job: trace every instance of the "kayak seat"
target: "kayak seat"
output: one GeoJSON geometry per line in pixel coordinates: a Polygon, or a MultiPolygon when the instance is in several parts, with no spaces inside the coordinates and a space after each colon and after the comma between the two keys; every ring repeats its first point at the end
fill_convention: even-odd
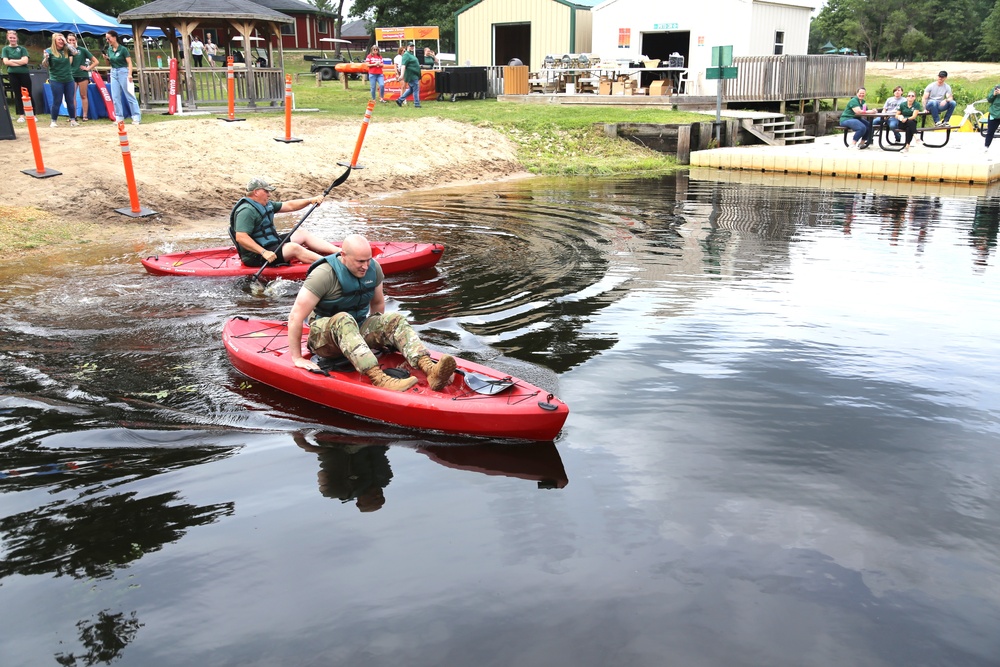
{"type": "Polygon", "coordinates": [[[348,371],[353,370],[353,366],[347,358],[342,356],[338,357],[321,357],[317,355],[313,355],[311,360],[319,366],[321,370],[328,371],[348,371]]]}

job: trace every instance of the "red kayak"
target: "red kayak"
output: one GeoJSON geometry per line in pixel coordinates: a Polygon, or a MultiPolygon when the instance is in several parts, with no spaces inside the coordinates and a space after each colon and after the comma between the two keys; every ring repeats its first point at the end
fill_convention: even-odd
{"type": "MultiPolygon", "coordinates": [[[[457,370],[452,383],[441,391],[431,391],[422,372],[409,366],[399,353],[384,353],[379,360],[382,369],[404,369],[420,381],[404,393],[375,388],[369,380],[347,363],[345,369],[311,372],[295,367],[287,353],[287,328],[284,322],[236,317],[225,323],[222,336],[230,361],[237,370],[254,380],[313,402],[359,416],[412,428],[471,435],[543,441],[553,441],[567,419],[569,410],[565,403],[546,391],[496,370],[457,358],[457,370]]],[[[308,334],[307,327],[303,334],[303,348],[308,334]]],[[[432,352],[436,360],[440,355],[432,352]]]]}
{"type": "MultiPolygon", "coordinates": [[[[228,246],[151,256],[141,260],[146,270],[153,275],[216,277],[253,276],[260,267],[247,267],[242,263],[234,246],[228,246]]],[[[426,244],[402,242],[371,242],[372,252],[386,275],[432,267],[438,262],[445,250],[442,244],[426,244]]],[[[289,280],[304,280],[309,265],[293,261],[289,265],[265,268],[260,278],[271,280],[279,277],[289,280]]]]}

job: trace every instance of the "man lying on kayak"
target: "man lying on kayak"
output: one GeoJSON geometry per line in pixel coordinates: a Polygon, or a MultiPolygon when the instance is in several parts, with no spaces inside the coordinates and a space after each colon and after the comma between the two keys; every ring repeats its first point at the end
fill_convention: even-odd
{"type": "Polygon", "coordinates": [[[383,373],[370,346],[398,350],[409,364],[425,373],[431,390],[439,391],[451,383],[456,367],[455,359],[449,355],[442,355],[437,363],[432,360],[426,348],[403,316],[398,313],[385,314],[385,301],[382,269],[373,258],[369,241],[357,234],[345,237],[340,252],[321,259],[313,264],[290,312],[287,331],[289,352],[296,367],[318,371],[318,365],[302,355],[301,340],[303,322],[309,317],[308,351],[322,357],[346,357],[358,372],[365,374],[371,379],[374,386],[395,391],[405,391],[419,382],[415,376],[398,379],[383,373]]]}
{"type": "Polygon", "coordinates": [[[274,226],[274,214],[280,211],[289,212],[297,211],[311,204],[319,205],[323,199],[322,195],[306,199],[300,199],[283,202],[270,200],[270,193],[276,189],[264,178],[254,177],[248,182],[246,188],[247,194],[234,205],[230,215],[230,233],[244,265],[254,267],[270,264],[284,264],[294,259],[309,264],[326,255],[336,253],[340,248],[300,229],[296,231],[286,243],[281,244],[282,238],[274,226]]]}

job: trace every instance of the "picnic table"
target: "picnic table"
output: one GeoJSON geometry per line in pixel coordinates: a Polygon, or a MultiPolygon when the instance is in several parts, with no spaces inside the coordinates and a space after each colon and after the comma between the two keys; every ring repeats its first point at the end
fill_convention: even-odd
{"type": "MultiPolygon", "coordinates": [[[[921,127],[917,128],[915,136],[918,136],[925,147],[932,148],[944,147],[949,142],[951,131],[959,129],[952,125],[924,127],[929,112],[925,110],[917,113],[921,120],[921,127]],[[944,132],[944,140],[940,143],[926,143],[925,133],[944,132]]],[[[896,152],[903,150],[904,142],[895,142],[891,135],[898,131],[901,135],[903,130],[890,130],[887,121],[873,126],[873,139],[877,138],[879,148],[885,151],[896,152]]],[[[859,117],[873,120],[879,118],[887,120],[896,117],[895,112],[885,113],[876,110],[855,114],[859,117]]],[[[844,126],[843,139],[845,147],[849,146],[847,137],[855,131],[844,126]]]]}

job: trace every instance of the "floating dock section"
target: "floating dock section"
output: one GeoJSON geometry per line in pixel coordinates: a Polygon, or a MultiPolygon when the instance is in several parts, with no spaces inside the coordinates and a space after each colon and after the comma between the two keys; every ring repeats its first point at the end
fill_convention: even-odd
{"type": "Polygon", "coordinates": [[[882,151],[876,144],[865,150],[848,149],[843,142],[842,132],[818,138],[814,144],[778,146],[756,145],[695,151],[690,154],[690,166],[723,170],[737,170],[761,173],[789,174],[870,180],[986,185],[1000,180],[1000,140],[995,141],[989,153],[984,152],[984,138],[978,133],[953,131],[947,145],[937,148],[914,144],[908,153],[882,151]]]}

